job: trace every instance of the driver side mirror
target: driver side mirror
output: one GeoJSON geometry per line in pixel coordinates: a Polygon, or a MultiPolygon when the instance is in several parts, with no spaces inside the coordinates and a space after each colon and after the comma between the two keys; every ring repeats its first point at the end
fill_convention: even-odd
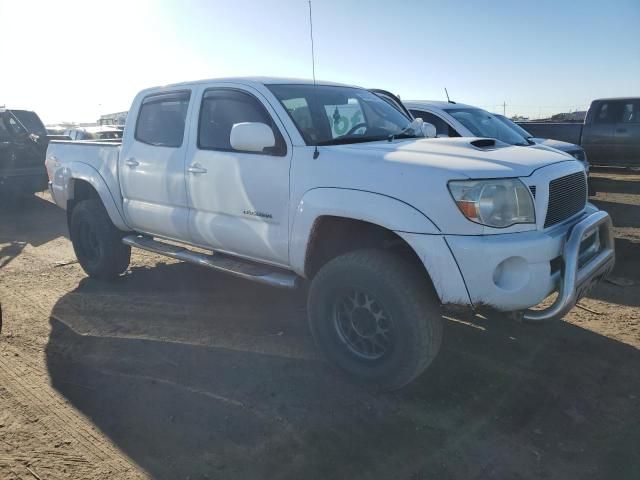
{"type": "Polygon", "coordinates": [[[275,147],[276,143],[275,137],[271,127],[263,123],[255,122],[241,122],[233,125],[230,134],[230,145],[234,150],[250,152],[263,152],[265,148],[275,147]]]}

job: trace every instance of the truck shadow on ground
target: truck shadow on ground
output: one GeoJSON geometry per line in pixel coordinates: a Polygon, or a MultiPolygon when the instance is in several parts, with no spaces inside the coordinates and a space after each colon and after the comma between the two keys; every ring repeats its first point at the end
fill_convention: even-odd
{"type": "Polygon", "coordinates": [[[609,213],[613,219],[613,223],[615,227],[627,228],[629,227],[636,228],[640,226],[640,205],[633,205],[601,200],[593,200],[593,203],[599,208],[609,213]]]}
{"type": "Polygon", "coordinates": [[[609,169],[594,168],[592,171],[597,174],[591,177],[592,184],[596,189],[597,191],[611,193],[634,194],[640,194],[640,182],[637,181],[637,172],[632,173],[624,171],[609,169]],[[596,175],[601,172],[604,173],[612,173],[615,174],[608,177],[596,175]]]}
{"type": "Polygon", "coordinates": [[[635,307],[640,307],[640,285],[638,272],[640,272],[640,244],[631,240],[622,238],[615,238],[616,258],[616,263],[613,271],[609,279],[600,284],[589,293],[589,297],[606,302],[635,307]]]}
{"type": "Polygon", "coordinates": [[[639,478],[640,411],[636,395],[640,389],[640,352],[632,347],[563,322],[538,327],[495,318],[445,322],[445,347],[430,369],[411,386],[394,394],[374,394],[355,386],[317,358],[304,323],[304,300],[299,293],[276,291],[184,264],[161,264],[153,268],[135,268],[117,284],[104,284],[87,279],[57,303],[51,313],[51,333],[45,356],[53,386],[153,478],[512,478],[639,478]]]}

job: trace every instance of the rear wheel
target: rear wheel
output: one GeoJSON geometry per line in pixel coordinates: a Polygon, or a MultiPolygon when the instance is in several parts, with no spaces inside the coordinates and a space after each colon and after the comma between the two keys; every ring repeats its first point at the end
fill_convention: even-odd
{"type": "Polygon", "coordinates": [[[432,287],[422,273],[398,256],[381,250],[360,250],[337,257],[322,267],[312,282],[309,294],[308,306],[310,327],[317,345],[326,357],[355,379],[379,390],[392,390],[400,388],[410,382],[427,368],[439,351],[442,335],[442,322],[439,302],[432,287]]]}
{"type": "Polygon", "coordinates": [[[104,280],[109,280],[117,277],[127,269],[130,261],[130,247],[122,243],[123,232],[116,228],[111,221],[102,203],[97,199],[90,199],[79,202],[72,211],[70,222],[70,235],[74,250],[80,264],[86,273],[91,277],[104,280]]]}

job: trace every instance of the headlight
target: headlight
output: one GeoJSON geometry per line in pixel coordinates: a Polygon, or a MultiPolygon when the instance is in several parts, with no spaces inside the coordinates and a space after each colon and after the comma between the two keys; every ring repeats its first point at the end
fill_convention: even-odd
{"type": "Polygon", "coordinates": [[[491,227],[502,228],[521,223],[535,223],[535,210],[532,196],[530,190],[518,179],[496,179],[494,180],[462,181],[451,181],[448,185],[450,191],[461,212],[471,221],[491,227]]]}

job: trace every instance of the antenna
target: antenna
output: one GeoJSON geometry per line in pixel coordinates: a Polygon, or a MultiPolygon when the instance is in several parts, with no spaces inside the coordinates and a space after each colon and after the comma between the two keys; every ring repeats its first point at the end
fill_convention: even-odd
{"type": "Polygon", "coordinates": [[[444,88],[447,99],[447,102],[453,104],[457,103],[455,102],[450,100],[447,89],[446,87],[444,88]]]}
{"type": "MultiPolygon", "coordinates": [[[[309,14],[310,33],[311,47],[312,71],[313,84],[314,88],[314,93],[317,86],[316,82],[315,69],[315,64],[314,41],[313,34],[312,11],[312,4],[311,0],[308,0],[309,14]]],[[[319,151],[316,144],[314,149],[313,158],[317,159],[319,155],[319,151]]]]}

